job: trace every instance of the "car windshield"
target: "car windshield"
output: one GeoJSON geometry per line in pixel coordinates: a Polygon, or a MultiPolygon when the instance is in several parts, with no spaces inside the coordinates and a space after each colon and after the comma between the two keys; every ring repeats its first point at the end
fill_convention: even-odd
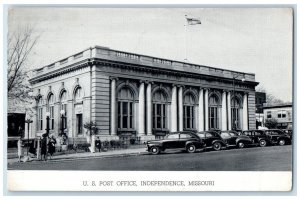
{"type": "Polygon", "coordinates": [[[167,136],[167,139],[179,139],[179,134],[171,134],[167,136]]]}
{"type": "Polygon", "coordinates": [[[237,133],[233,132],[228,133],[232,136],[237,136],[237,133]]]}
{"type": "Polygon", "coordinates": [[[223,132],[219,135],[223,138],[227,138],[231,137],[231,134],[227,132],[223,132]]]}

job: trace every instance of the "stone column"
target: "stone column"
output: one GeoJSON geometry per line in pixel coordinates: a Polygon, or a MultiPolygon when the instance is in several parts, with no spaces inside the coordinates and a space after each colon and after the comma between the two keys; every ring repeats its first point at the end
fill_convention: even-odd
{"type": "Polygon", "coordinates": [[[227,117],[226,106],[226,91],[223,91],[222,96],[222,119],[221,117],[222,123],[222,130],[227,130],[227,119],[226,115],[227,117]]]}
{"type": "Polygon", "coordinates": [[[179,123],[179,131],[183,131],[183,87],[181,86],[179,86],[178,95],[178,107],[179,123]]]}
{"type": "Polygon", "coordinates": [[[138,115],[138,124],[139,128],[138,131],[138,135],[144,135],[145,133],[145,93],[144,84],[146,83],[142,82],[140,83],[139,92],[139,105],[138,112],[139,110],[138,115]]]}
{"type": "Polygon", "coordinates": [[[199,91],[199,124],[198,128],[199,126],[199,131],[204,131],[204,109],[203,96],[203,92],[204,92],[202,88],[200,88],[199,91]]]}
{"type": "Polygon", "coordinates": [[[246,92],[243,97],[243,130],[248,130],[248,95],[246,92]]]}
{"type": "Polygon", "coordinates": [[[147,135],[152,135],[152,101],[151,86],[151,82],[148,82],[146,90],[146,102],[147,110],[146,108],[147,118],[146,126],[147,128],[147,135]]]}
{"type": "Polygon", "coordinates": [[[228,126],[228,130],[231,130],[232,129],[231,114],[231,92],[228,92],[227,97],[227,116],[228,126]]]}
{"type": "Polygon", "coordinates": [[[111,106],[110,121],[110,133],[111,135],[115,135],[117,134],[116,131],[116,78],[111,78],[111,103],[110,101],[111,106]]]}
{"type": "Polygon", "coordinates": [[[208,103],[209,89],[205,89],[205,98],[204,96],[205,100],[205,130],[209,130],[209,110],[208,112],[209,108],[208,103]]]}
{"type": "Polygon", "coordinates": [[[175,85],[174,84],[172,90],[171,107],[171,127],[170,131],[172,132],[177,131],[177,113],[178,115],[177,110],[177,86],[175,85]]]}

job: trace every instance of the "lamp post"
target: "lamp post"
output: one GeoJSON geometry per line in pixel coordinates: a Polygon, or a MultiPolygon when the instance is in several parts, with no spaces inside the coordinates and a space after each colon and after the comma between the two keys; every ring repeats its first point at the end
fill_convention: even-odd
{"type": "Polygon", "coordinates": [[[28,151],[29,147],[29,131],[30,127],[29,129],[30,123],[34,122],[29,118],[25,120],[25,123],[29,124],[27,125],[28,129],[28,133],[27,144],[27,155],[28,157],[28,153],[29,149],[28,151]]]}
{"type": "Polygon", "coordinates": [[[65,135],[64,134],[64,120],[65,116],[63,115],[65,115],[65,111],[63,110],[60,111],[61,117],[61,136],[65,135]]]}
{"type": "Polygon", "coordinates": [[[50,112],[46,112],[46,132],[47,136],[49,136],[50,124],[49,125],[50,119],[50,112]]]}
{"type": "MultiPolygon", "coordinates": [[[[234,110],[233,108],[234,113],[233,113],[232,128],[234,130],[236,130],[236,127],[237,123],[236,125],[237,119],[236,120],[237,116],[236,110],[235,97],[235,82],[239,76],[239,74],[235,74],[234,76],[233,74],[233,106],[234,110]]],[[[244,82],[245,80],[245,78],[242,78],[241,81],[244,82]]]]}

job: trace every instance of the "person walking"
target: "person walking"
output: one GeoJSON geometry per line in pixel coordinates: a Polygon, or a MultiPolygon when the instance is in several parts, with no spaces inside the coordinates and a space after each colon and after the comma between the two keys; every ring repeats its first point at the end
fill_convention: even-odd
{"type": "Polygon", "coordinates": [[[50,135],[48,145],[48,151],[50,155],[50,160],[55,152],[56,139],[55,139],[53,135],[50,135]]]}
{"type": "Polygon", "coordinates": [[[21,158],[23,153],[22,148],[22,141],[21,136],[18,140],[17,144],[18,152],[18,160],[19,158],[18,162],[21,162],[21,158]]]}
{"type": "Polygon", "coordinates": [[[46,133],[42,135],[41,146],[41,159],[45,161],[47,160],[47,148],[48,140],[48,136],[46,133]]]}

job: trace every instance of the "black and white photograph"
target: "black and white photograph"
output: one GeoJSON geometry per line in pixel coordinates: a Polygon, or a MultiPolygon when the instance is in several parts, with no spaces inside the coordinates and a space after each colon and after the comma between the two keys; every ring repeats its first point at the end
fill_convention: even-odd
{"type": "Polygon", "coordinates": [[[6,141],[7,173],[8,190],[13,191],[91,191],[220,191],[288,191],[292,190],[294,133],[293,124],[293,54],[294,8],[289,6],[263,7],[197,7],[148,7],[54,6],[20,6],[8,5],[7,12],[6,64],[7,90],[7,133],[4,137],[6,141]],[[45,185],[36,180],[40,177],[47,179],[58,178],[62,183],[49,181],[45,185]],[[236,183],[230,186],[225,184],[230,178],[236,183]],[[67,181],[75,187],[59,186],[67,181]],[[88,174],[86,180],[83,174],[88,174]]]}

